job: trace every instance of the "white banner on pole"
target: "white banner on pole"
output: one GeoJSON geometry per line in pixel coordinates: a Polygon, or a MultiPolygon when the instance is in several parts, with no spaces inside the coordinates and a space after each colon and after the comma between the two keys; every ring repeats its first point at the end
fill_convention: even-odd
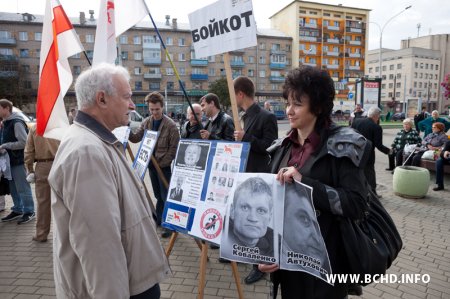
{"type": "Polygon", "coordinates": [[[254,18],[251,0],[221,0],[189,14],[189,19],[196,58],[205,58],[205,57],[250,47],[257,45],[256,32],[256,24],[254,18]]]}

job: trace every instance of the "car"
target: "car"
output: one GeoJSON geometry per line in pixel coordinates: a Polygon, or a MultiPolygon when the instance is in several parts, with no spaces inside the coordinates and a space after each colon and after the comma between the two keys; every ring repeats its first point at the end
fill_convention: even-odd
{"type": "Polygon", "coordinates": [[[141,124],[144,119],[145,118],[136,111],[137,110],[133,110],[129,112],[130,128],[133,133],[134,132],[139,128],[141,124]]]}
{"type": "Polygon", "coordinates": [[[406,117],[404,112],[398,112],[400,113],[396,113],[392,115],[391,120],[394,121],[403,121],[406,117]]]}
{"type": "Polygon", "coordinates": [[[24,113],[18,108],[13,106],[12,112],[14,112],[23,119],[26,124],[27,124],[29,130],[36,122],[36,121],[24,113]]]}
{"type": "Polygon", "coordinates": [[[280,110],[275,110],[274,112],[274,116],[275,115],[277,120],[284,120],[286,117],[286,115],[284,111],[280,110]]]}

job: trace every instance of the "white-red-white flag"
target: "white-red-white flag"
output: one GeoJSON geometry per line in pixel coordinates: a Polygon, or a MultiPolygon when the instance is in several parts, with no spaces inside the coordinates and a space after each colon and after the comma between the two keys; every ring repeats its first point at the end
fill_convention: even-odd
{"type": "Polygon", "coordinates": [[[135,25],[145,17],[149,13],[147,6],[143,0],[115,0],[115,32],[117,37],[126,31],[131,27],[135,25]]]}
{"type": "Polygon", "coordinates": [[[114,0],[101,0],[99,14],[96,31],[94,50],[93,63],[94,66],[100,63],[104,62],[114,64],[117,57],[117,49],[115,30],[115,5],[114,0]]]}
{"type": "Polygon", "coordinates": [[[69,125],[68,119],[63,99],[73,80],[68,58],[84,50],[72,25],[58,0],[47,0],[46,8],[43,25],[41,48],[40,67],[40,77],[37,102],[37,134],[48,138],[61,139],[64,131],[69,125]]]}

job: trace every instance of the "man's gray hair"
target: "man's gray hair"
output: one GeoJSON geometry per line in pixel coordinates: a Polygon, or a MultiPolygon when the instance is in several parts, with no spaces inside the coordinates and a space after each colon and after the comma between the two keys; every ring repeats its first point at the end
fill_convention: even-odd
{"type": "MultiPolygon", "coordinates": [[[[197,107],[201,109],[201,108],[200,104],[194,103],[193,102],[192,106],[195,111],[195,108],[197,107]]],[[[191,112],[191,108],[189,105],[187,108],[187,113],[190,113],[191,112]]],[[[195,112],[194,110],[194,114],[195,112]]]]}
{"type": "Polygon", "coordinates": [[[375,116],[379,116],[381,113],[381,109],[375,106],[371,106],[373,107],[370,107],[367,113],[367,116],[370,118],[375,116]]]}
{"type": "Polygon", "coordinates": [[[113,76],[121,76],[128,81],[130,80],[129,72],[123,67],[105,63],[101,63],[82,72],[76,80],[75,87],[78,109],[88,108],[94,104],[97,92],[104,91],[109,96],[115,95],[117,91],[113,83],[113,76]]]}

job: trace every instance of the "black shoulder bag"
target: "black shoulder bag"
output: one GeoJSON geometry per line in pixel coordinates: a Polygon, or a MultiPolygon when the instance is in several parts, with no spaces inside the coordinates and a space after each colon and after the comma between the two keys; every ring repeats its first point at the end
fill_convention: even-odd
{"type": "MultiPolygon", "coordinates": [[[[346,253],[350,271],[353,274],[366,275],[385,274],[387,270],[395,259],[402,248],[402,241],[394,222],[377,197],[368,187],[367,204],[367,208],[364,219],[356,220],[345,217],[340,217],[340,227],[344,249],[346,253]]],[[[334,174],[338,174],[334,159],[332,165],[334,169],[334,174]]]]}

